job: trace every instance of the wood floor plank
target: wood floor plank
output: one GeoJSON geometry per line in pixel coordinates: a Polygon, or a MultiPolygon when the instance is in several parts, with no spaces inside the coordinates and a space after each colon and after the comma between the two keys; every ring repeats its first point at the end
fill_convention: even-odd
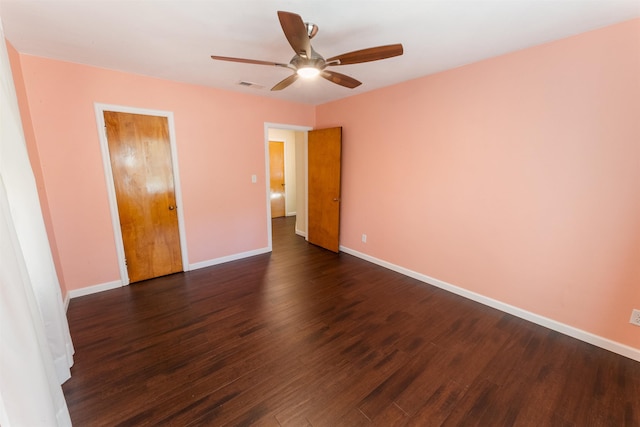
{"type": "Polygon", "coordinates": [[[640,363],[606,351],[342,253],[336,254],[309,244],[294,233],[294,218],[273,219],[273,252],[215,266],[145,281],[126,287],[72,299],[67,313],[76,352],[71,378],[62,386],[75,426],[128,426],[139,425],[218,426],[467,426],[640,426],[640,363]]]}
{"type": "Polygon", "coordinates": [[[419,396],[420,401],[424,402],[420,408],[411,413],[407,425],[417,427],[441,426],[450,415],[461,400],[468,388],[457,383],[454,381],[450,380],[448,381],[435,382],[424,383],[423,388],[425,389],[424,394],[419,396]]]}

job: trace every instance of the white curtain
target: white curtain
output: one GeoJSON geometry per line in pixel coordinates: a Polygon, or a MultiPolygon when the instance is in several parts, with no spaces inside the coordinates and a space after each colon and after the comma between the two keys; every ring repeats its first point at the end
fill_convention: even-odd
{"type": "Polygon", "coordinates": [[[0,259],[0,425],[4,427],[15,426],[71,426],[69,414],[60,383],[70,378],[70,367],[73,363],[73,349],[58,281],[45,228],[33,173],[29,162],[3,30],[0,22],[0,259]]]}

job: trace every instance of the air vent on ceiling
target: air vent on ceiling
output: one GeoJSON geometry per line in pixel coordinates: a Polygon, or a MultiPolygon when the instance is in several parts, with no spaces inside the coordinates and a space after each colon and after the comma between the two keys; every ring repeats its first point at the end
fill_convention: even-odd
{"type": "Polygon", "coordinates": [[[264,89],[264,86],[260,85],[259,84],[247,81],[239,81],[237,84],[241,86],[248,87],[250,87],[254,89],[264,89]]]}

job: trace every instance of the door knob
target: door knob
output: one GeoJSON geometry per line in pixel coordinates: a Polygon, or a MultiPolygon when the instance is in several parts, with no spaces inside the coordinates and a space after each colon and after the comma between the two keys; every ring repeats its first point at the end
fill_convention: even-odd
{"type": "Polygon", "coordinates": [[[175,208],[175,206],[170,205],[169,208],[169,210],[174,210],[175,208]]]}
{"type": "Polygon", "coordinates": [[[337,198],[333,198],[334,203],[335,202],[338,202],[340,200],[337,198]]]}

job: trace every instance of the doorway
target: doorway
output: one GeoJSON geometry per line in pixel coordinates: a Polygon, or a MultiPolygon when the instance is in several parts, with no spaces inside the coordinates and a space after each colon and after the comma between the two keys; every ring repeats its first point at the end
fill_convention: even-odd
{"type": "MultiPolygon", "coordinates": [[[[341,128],[317,130],[305,127],[271,124],[265,123],[265,152],[267,181],[270,185],[270,141],[279,140],[285,143],[286,216],[295,215],[295,234],[302,236],[308,241],[334,252],[339,252],[339,217],[341,200],[340,196],[341,128]],[[309,144],[312,139],[317,142],[314,156],[327,161],[309,163],[309,144]],[[315,166],[314,176],[321,181],[313,181],[315,200],[309,200],[310,188],[309,174],[310,166],[315,166]],[[310,208],[316,209],[312,219],[319,227],[312,228],[313,236],[309,235],[310,226],[309,217],[310,208]],[[329,172],[329,176],[337,179],[334,186],[324,172],[329,172]],[[287,141],[295,148],[291,151],[287,150],[287,141]],[[293,177],[287,174],[294,170],[293,177]],[[333,148],[328,151],[324,149],[329,146],[333,148]],[[295,203],[290,202],[293,194],[295,203]],[[322,177],[317,173],[323,171],[322,177]],[[290,159],[286,159],[288,153],[290,159]]],[[[267,214],[268,248],[272,251],[273,245],[271,194],[271,186],[267,184],[267,214]]]]}
{"type": "Polygon", "coordinates": [[[188,270],[184,227],[172,113],[96,104],[96,117],[98,125],[113,226],[122,285],[168,274],[188,270]]]}
{"type": "Polygon", "coordinates": [[[306,188],[306,133],[312,128],[299,126],[265,123],[264,133],[265,137],[265,159],[267,186],[267,212],[268,248],[272,251],[272,219],[274,211],[271,205],[272,196],[271,187],[271,175],[270,146],[271,142],[281,142],[284,150],[284,217],[295,217],[294,233],[306,238],[306,202],[305,198],[306,188]]]}
{"type": "Polygon", "coordinates": [[[285,145],[284,141],[269,141],[270,187],[271,219],[286,216],[286,210],[285,177],[285,145]]]}

